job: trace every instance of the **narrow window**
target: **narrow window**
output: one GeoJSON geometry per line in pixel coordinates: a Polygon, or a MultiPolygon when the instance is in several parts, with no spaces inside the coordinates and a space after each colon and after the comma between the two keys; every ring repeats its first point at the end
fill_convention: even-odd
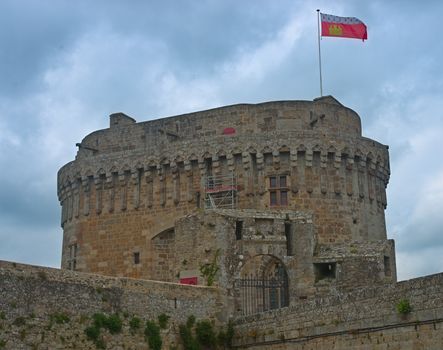
{"type": "Polygon", "coordinates": [[[384,268],[386,278],[391,276],[391,272],[390,257],[386,256],[384,256],[384,268]]]}
{"type": "Polygon", "coordinates": [[[236,220],[236,226],[235,230],[236,240],[240,240],[242,239],[242,235],[243,221],[238,220],[237,222],[236,220]]]}
{"type": "Polygon", "coordinates": [[[197,208],[200,208],[200,198],[201,200],[200,192],[196,192],[196,204],[197,208]]]}
{"type": "Polygon", "coordinates": [[[289,222],[285,222],[285,232],[286,240],[287,256],[292,256],[294,255],[293,248],[293,237],[292,226],[291,222],[287,221],[289,222]]]}
{"type": "Polygon", "coordinates": [[[78,246],[76,243],[68,246],[69,251],[68,260],[68,269],[71,270],[76,270],[77,260],[77,256],[78,246]]]}
{"type": "Polygon", "coordinates": [[[270,206],[288,206],[288,195],[287,180],[287,176],[271,176],[269,179],[270,206]]]}
{"type": "Polygon", "coordinates": [[[134,258],[134,264],[139,264],[140,262],[140,253],[138,252],[134,252],[133,256],[134,258]]]}

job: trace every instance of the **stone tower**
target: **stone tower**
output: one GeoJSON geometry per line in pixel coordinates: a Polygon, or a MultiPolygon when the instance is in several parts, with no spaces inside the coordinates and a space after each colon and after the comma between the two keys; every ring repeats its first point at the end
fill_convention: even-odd
{"type": "MultiPolygon", "coordinates": [[[[109,128],[91,133],[82,140],[75,160],[62,167],[58,174],[58,194],[62,209],[63,245],[62,268],[109,275],[162,280],[176,282],[185,277],[185,271],[196,271],[221,249],[223,266],[219,274],[221,283],[233,288],[233,280],[254,256],[271,256],[284,264],[290,278],[299,282],[290,284],[299,295],[321,290],[321,279],[336,280],[337,286],[343,286],[396,280],[394,242],[387,240],[385,227],[386,189],[389,178],[388,147],[362,136],[360,119],[357,113],[341,104],[330,95],[310,101],[281,101],[256,104],[241,104],[139,123],[123,113],[111,114],[109,128]],[[211,234],[209,217],[223,227],[211,234]]],[[[253,265],[256,270],[266,263],[266,259],[253,265]]]]}

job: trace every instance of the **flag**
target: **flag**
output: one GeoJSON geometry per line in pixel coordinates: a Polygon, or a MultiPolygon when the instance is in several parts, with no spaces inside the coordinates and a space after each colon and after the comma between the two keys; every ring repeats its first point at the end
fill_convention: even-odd
{"type": "Polygon", "coordinates": [[[342,17],[326,14],[321,13],[321,30],[322,36],[328,36],[350,38],[362,39],[363,41],[367,39],[367,28],[365,24],[357,18],[353,17],[342,17]]]}

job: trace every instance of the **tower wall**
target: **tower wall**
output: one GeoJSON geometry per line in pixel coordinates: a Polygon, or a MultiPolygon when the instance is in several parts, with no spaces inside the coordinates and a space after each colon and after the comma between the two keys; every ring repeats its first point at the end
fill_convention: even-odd
{"type": "Polygon", "coordinates": [[[122,113],[111,114],[110,128],[93,132],[82,140],[75,160],[65,165],[58,173],[58,194],[62,209],[63,245],[62,268],[71,268],[110,275],[150,278],[158,275],[158,262],[178,253],[168,250],[167,233],[178,218],[203,208],[204,182],[206,176],[234,172],[237,179],[237,209],[286,210],[302,211],[312,214],[318,244],[375,241],[386,239],[384,212],[386,205],[386,188],[389,177],[388,147],[362,136],[360,118],[355,112],[343,106],[330,96],[312,101],[291,101],[271,102],[254,105],[237,105],[139,123],[122,113]],[[285,177],[285,184],[277,189],[278,194],[287,191],[288,203],[279,202],[271,206],[271,178],[285,177]]]}

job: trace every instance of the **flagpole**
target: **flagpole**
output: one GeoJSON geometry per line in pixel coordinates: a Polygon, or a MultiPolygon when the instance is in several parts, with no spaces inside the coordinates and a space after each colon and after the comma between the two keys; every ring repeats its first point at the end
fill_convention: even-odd
{"type": "Polygon", "coordinates": [[[320,97],[322,97],[323,96],[322,79],[321,57],[320,35],[320,9],[317,9],[317,20],[318,38],[318,45],[319,63],[319,69],[320,87],[320,97]]]}

